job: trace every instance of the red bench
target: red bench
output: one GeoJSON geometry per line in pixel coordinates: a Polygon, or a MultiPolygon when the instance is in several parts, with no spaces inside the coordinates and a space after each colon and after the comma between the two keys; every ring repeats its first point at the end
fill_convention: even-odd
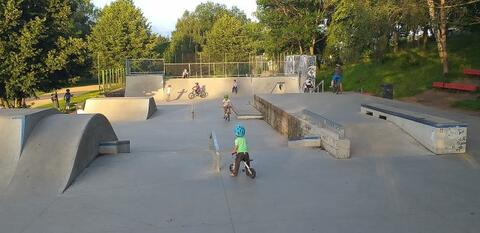
{"type": "Polygon", "coordinates": [[[445,87],[445,83],[443,82],[433,82],[432,87],[439,88],[444,88],[445,87]]]}
{"type": "Polygon", "coordinates": [[[464,69],[464,74],[468,75],[479,76],[480,76],[480,70],[468,69],[464,69]]]}
{"type": "Polygon", "coordinates": [[[452,83],[438,82],[434,82],[431,87],[448,89],[455,90],[466,91],[470,92],[474,92],[477,90],[477,86],[469,84],[457,83],[452,83]]]}

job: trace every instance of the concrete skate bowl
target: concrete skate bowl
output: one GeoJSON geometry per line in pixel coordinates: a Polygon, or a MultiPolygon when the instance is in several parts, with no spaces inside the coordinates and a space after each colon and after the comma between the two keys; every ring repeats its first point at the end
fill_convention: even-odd
{"type": "Polygon", "coordinates": [[[104,115],[111,121],[141,121],[149,119],[157,110],[157,106],[153,97],[112,97],[110,98],[96,98],[88,99],[85,104],[84,112],[93,114],[94,113],[99,113],[104,115]]]}
{"type": "MultiPolygon", "coordinates": [[[[170,84],[171,88],[170,101],[181,100],[188,100],[188,94],[192,92],[192,88],[197,81],[200,86],[205,86],[206,90],[208,93],[207,99],[221,98],[226,94],[231,94],[233,84],[235,79],[237,80],[238,86],[238,96],[251,96],[256,93],[273,94],[295,93],[299,93],[299,84],[298,77],[229,77],[225,78],[193,78],[183,79],[179,78],[171,79],[166,79],[164,87],[167,88],[170,84]]],[[[161,101],[165,100],[166,96],[161,96],[155,95],[155,101],[161,101]]]]}
{"type": "Polygon", "coordinates": [[[71,115],[55,114],[46,117],[37,124],[31,133],[24,147],[13,177],[6,190],[6,197],[13,196],[41,196],[41,194],[49,194],[62,193],[72,184],[75,179],[94,159],[98,154],[100,141],[114,141],[118,140],[116,134],[108,121],[103,115],[97,114],[71,115]]]}

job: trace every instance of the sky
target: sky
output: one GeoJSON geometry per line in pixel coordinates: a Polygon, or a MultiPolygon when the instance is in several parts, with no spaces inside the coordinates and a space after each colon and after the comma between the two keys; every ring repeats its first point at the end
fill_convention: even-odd
{"type": "MultiPolygon", "coordinates": [[[[174,31],[177,19],[181,17],[185,10],[193,11],[199,3],[207,2],[207,0],[138,0],[134,0],[135,5],[141,9],[144,15],[150,22],[153,31],[165,36],[170,36],[172,31],[174,31]]],[[[249,18],[254,18],[253,13],[256,9],[256,0],[208,0],[212,2],[224,4],[229,8],[236,5],[241,11],[242,9],[249,18]]],[[[113,0],[92,0],[95,6],[101,8],[113,0]]]]}

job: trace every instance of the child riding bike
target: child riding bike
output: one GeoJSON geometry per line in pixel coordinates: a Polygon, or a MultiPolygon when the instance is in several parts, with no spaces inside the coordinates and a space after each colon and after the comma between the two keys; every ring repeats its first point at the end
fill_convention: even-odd
{"type": "Polygon", "coordinates": [[[231,100],[229,98],[228,94],[224,95],[224,99],[222,100],[222,104],[224,112],[224,115],[229,114],[231,114],[231,107],[232,109],[231,100]]]}
{"type": "Polygon", "coordinates": [[[335,73],[332,78],[331,85],[332,89],[333,87],[333,92],[336,94],[342,93],[343,91],[341,79],[341,75],[337,73],[335,73]]]}
{"type": "Polygon", "coordinates": [[[230,174],[230,176],[234,177],[238,175],[239,165],[240,167],[240,162],[243,161],[246,163],[249,168],[250,166],[250,161],[247,142],[245,136],[245,128],[241,125],[237,124],[239,125],[236,125],[234,130],[235,136],[236,138],[234,142],[234,146],[232,150],[232,155],[236,156],[234,164],[230,174]]]}
{"type": "Polygon", "coordinates": [[[198,95],[200,94],[201,88],[198,82],[197,81],[192,89],[195,94],[198,95]]]}

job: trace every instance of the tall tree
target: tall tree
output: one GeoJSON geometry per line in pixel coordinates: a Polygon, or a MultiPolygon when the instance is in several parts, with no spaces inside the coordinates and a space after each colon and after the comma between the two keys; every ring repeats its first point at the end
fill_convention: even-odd
{"type": "Polygon", "coordinates": [[[458,29],[471,24],[476,24],[480,22],[480,18],[478,14],[480,11],[480,1],[464,0],[426,0],[430,17],[430,24],[435,36],[440,60],[442,64],[443,74],[446,75],[449,73],[449,66],[447,42],[448,32],[448,27],[454,27],[458,29]]]}
{"type": "Polygon", "coordinates": [[[324,23],[325,19],[328,19],[333,7],[331,0],[304,0],[300,1],[294,0],[286,0],[282,1],[276,0],[257,0],[257,16],[262,24],[268,27],[271,40],[270,49],[273,52],[288,51],[295,51],[301,54],[309,53],[314,56],[317,43],[323,40],[325,35],[319,26],[324,23]]]}
{"type": "Polygon", "coordinates": [[[156,39],[154,50],[156,56],[164,58],[165,51],[166,51],[170,43],[170,39],[166,37],[159,35],[158,35],[156,39]]]}
{"type": "Polygon", "coordinates": [[[228,61],[247,61],[250,54],[255,50],[253,42],[245,23],[233,16],[226,14],[216,21],[209,32],[207,33],[206,42],[202,56],[216,62],[227,60],[228,61]]]}
{"type": "Polygon", "coordinates": [[[97,21],[88,38],[89,46],[92,58],[95,62],[95,67],[106,68],[121,67],[124,65],[127,58],[139,58],[152,57],[154,54],[154,50],[156,38],[152,32],[149,24],[139,8],[136,8],[132,0],[117,0],[106,6],[99,12],[97,21]]]}
{"type": "Polygon", "coordinates": [[[68,69],[85,62],[85,42],[73,33],[73,23],[71,2],[66,0],[47,0],[43,1],[25,0],[5,0],[0,3],[0,97],[7,107],[24,107],[24,99],[35,95],[36,91],[48,91],[59,86],[67,81],[75,71],[68,69]]]}
{"type": "Polygon", "coordinates": [[[431,20],[431,25],[436,39],[439,56],[442,64],[443,70],[443,74],[447,75],[449,71],[448,57],[447,44],[447,19],[446,4],[446,0],[426,0],[429,8],[429,13],[431,20]]]}
{"type": "Polygon", "coordinates": [[[175,30],[172,34],[171,42],[166,52],[165,56],[168,60],[178,62],[193,62],[197,60],[197,54],[203,51],[203,46],[205,45],[207,33],[210,31],[217,19],[227,14],[236,18],[241,21],[246,22],[247,18],[245,14],[242,11],[235,7],[228,9],[225,5],[211,2],[202,3],[197,6],[193,12],[186,11],[183,15],[177,22],[175,30]]]}
{"type": "Polygon", "coordinates": [[[337,56],[344,62],[353,62],[362,57],[369,57],[373,56],[377,61],[381,61],[388,45],[388,42],[394,28],[395,21],[391,13],[397,11],[396,6],[388,1],[366,0],[360,0],[353,2],[346,0],[337,0],[336,3],[335,11],[332,17],[332,21],[328,29],[327,47],[326,54],[329,58],[330,55],[337,56]]]}

